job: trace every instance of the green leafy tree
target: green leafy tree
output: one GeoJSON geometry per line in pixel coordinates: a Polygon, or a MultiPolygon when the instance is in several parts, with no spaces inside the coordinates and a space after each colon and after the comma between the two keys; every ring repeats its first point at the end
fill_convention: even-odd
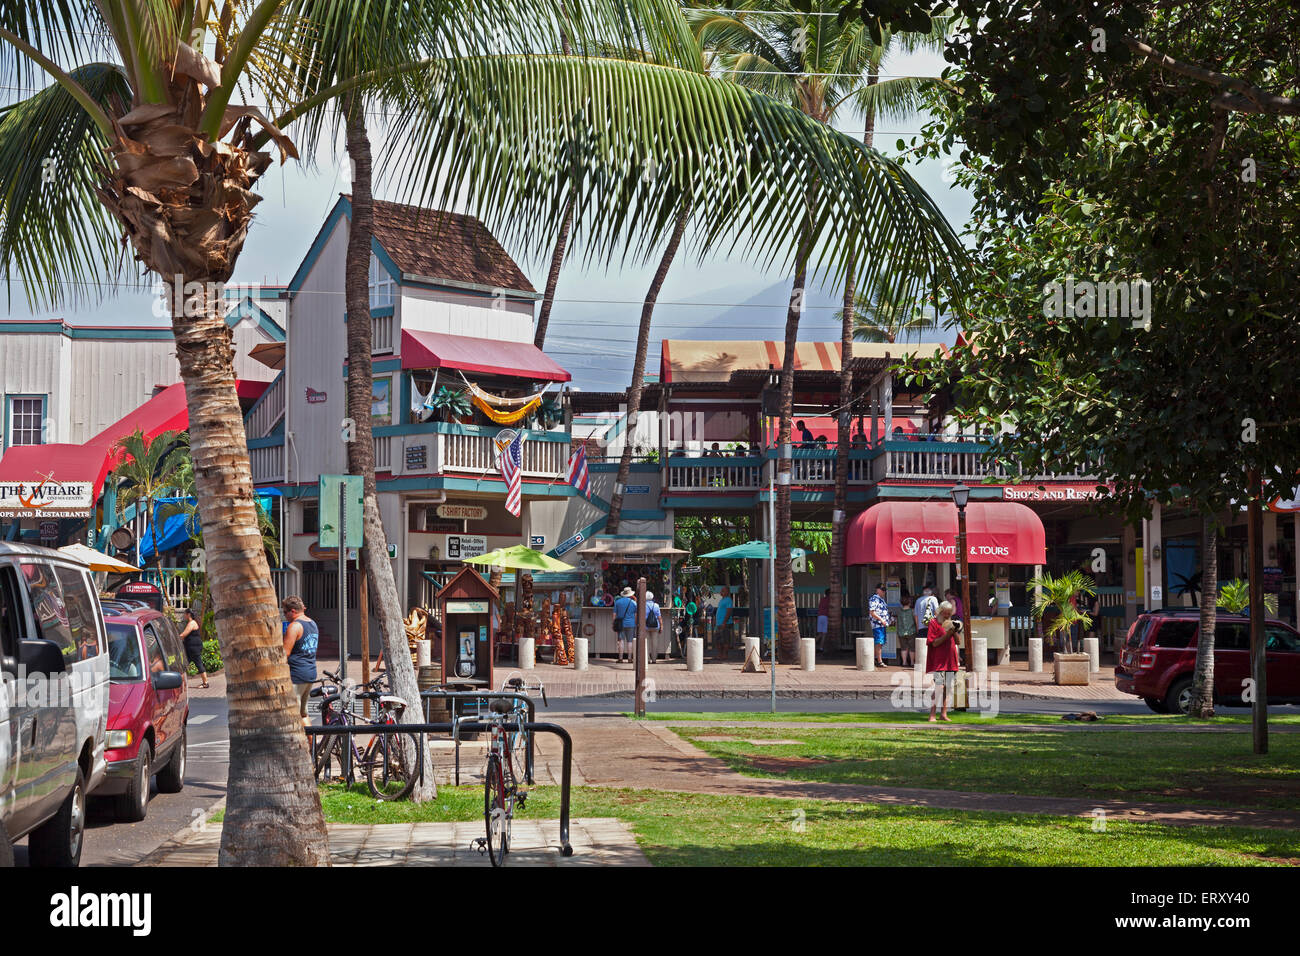
{"type": "Polygon", "coordinates": [[[117,502],[118,520],[124,520],[127,509],[134,507],[137,513],[146,515],[153,547],[155,567],[161,578],[161,555],[158,548],[158,523],[154,505],[157,499],[165,496],[180,483],[187,458],[181,443],[181,432],[168,430],[148,440],[139,428],[131,434],[120,439],[114,446],[114,452],[123,456],[121,462],[113,469],[113,476],[117,483],[117,502]]]}

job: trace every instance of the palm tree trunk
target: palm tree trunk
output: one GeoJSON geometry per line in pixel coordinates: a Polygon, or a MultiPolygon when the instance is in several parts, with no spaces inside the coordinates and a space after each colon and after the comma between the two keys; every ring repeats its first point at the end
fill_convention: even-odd
{"type": "Polygon", "coordinates": [[[230,750],[226,811],[219,858],[221,866],[329,866],[330,858],[320,800],[283,649],[278,608],[258,524],[248,452],[232,359],[232,332],[225,322],[225,302],[216,285],[225,276],[197,275],[183,278],[204,283],[201,309],[178,288],[172,290],[172,323],[181,375],[186,391],[196,489],[207,558],[206,567],[223,658],[226,663],[230,750]]]}
{"type": "Polygon", "coordinates": [[[535,346],[539,349],[543,349],[558,281],[574,216],[574,203],[571,197],[565,207],[558,237],[554,248],[543,299],[541,305],[535,335],[535,346]]]}
{"type": "Polygon", "coordinates": [[[1213,717],[1215,632],[1217,616],[1217,523],[1214,514],[1205,514],[1203,518],[1200,626],[1192,694],[1191,715],[1202,718],[1213,717]]]}
{"type": "Polygon", "coordinates": [[[675,228],[662,257],[644,301],[641,315],[631,384],[628,391],[628,417],[625,435],[625,440],[605,528],[607,534],[618,534],[625,489],[628,481],[633,450],[636,422],[640,406],[651,323],[654,307],[670,266],[679,247],[690,213],[689,205],[679,213],[675,228]]]}
{"type": "Polygon", "coordinates": [[[855,290],[855,262],[851,257],[847,269],[843,305],[841,344],[840,407],[838,414],[838,421],[830,569],[830,593],[827,640],[832,648],[841,643],[844,575],[847,493],[850,442],[851,410],[853,391],[852,351],[853,305],[855,290]]]}
{"type": "MultiPolygon", "coordinates": [[[[368,282],[373,226],[372,159],[361,99],[348,97],[347,148],[355,167],[346,267],[346,291],[348,358],[347,390],[349,415],[354,420],[353,440],[347,444],[350,473],[363,475],[364,488],[362,561],[373,608],[378,614],[384,655],[394,694],[408,702],[401,719],[403,723],[420,723],[423,719],[420,694],[406,636],[401,606],[378,505],[371,417],[373,388],[372,335],[368,282]]],[[[423,778],[410,797],[417,802],[432,799],[436,794],[431,757],[426,747],[423,778]]],[[[417,766],[416,737],[402,735],[408,768],[417,766]]]]}

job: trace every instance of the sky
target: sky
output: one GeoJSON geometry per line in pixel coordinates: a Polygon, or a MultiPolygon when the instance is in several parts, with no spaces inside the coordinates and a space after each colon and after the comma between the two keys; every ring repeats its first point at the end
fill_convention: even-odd
{"type": "MultiPolygon", "coordinates": [[[[702,262],[693,251],[689,231],[661,292],[653,320],[647,372],[657,369],[660,339],[782,339],[791,279],[789,274],[755,269],[740,254],[711,256],[702,262]]],[[[635,267],[585,268],[579,263],[564,266],[560,277],[545,350],[573,374],[576,389],[621,390],[629,383],[641,305],[658,259],[649,264],[635,267]]],[[[307,162],[271,166],[256,189],[263,199],[231,282],[287,285],[340,192],[349,191],[348,163],[342,150],[324,148],[307,162]]],[[[118,288],[98,302],[61,310],[33,312],[25,307],[20,286],[13,287],[11,318],[61,317],[73,324],[134,325],[166,324],[166,319],[155,315],[154,300],[147,288],[140,293],[118,288]]],[[[959,233],[968,221],[971,202],[968,193],[946,182],[942,163],[932,161],[907,167],[959,233]]],[[[809,288],[799,337],[806,341],[839,341],[839,290],[809,288]]],[[[884,75],[937,75],[945,65],[940,54],[922,53],[892,57],[883,66],[884,75]]],[[[883,154],[895,155],[897,140],[918,134],[925,117],[879,122],[874,144],[883,154]]],[[[536,289],[544,289],[552,250],[508,248],[536,289]]],[[[862,118],[850,115],[835,124],[846,133],[861,136],[862,118]]],[[[400,191],[382,179],[374,190],[378,199],[396,198],[400,191]]],[[[380,154],[383,131],[371,129],[375,156],[380,154]]]]}

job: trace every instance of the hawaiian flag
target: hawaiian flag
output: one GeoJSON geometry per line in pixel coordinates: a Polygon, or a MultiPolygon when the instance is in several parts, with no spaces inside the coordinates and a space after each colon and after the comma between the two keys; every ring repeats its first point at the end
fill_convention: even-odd
{"type": "Polygon", "coordinates": [[[507,487],[506,509],[514,516],[519,516],[521,509],[521,493],[522,449],[523,435],[519,433],[501,449],[499,460],[499,468],[507,487]]]}
{"type": "Polygon", "coordinates": [[[567,479],[568,483],[576,488],[585,498],[588,494],[589,478],[585,449],[585,445],[578,445],[571,454],[568,463],[568,474],[567,479]]]}

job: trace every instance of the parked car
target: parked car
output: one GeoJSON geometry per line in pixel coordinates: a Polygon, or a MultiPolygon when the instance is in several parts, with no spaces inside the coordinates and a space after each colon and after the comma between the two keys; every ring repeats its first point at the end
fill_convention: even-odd
{"type": "Polygon", "coordinates": [[[158,792],[173,793],[182,791],[186,761],[186,727],[189,711],[188,684],[185,674],[187,663],[180,637],[166,615],[150,608],[134,606],[134,602],[104,601],[108,643],[110,692],[107,725],[107,773],[94,795],[114,797],[117,817],[133,823],[146,817],[151,779],[156,775],[158,792]]]}
{"type": "MultiPolygon", "coordinates": [[[[1131,626],[1114,672],[1117,689],[1139,696],[1157,713],[1189,713],[1200,626],[1200,609],[1184,607],[1142,614],[1131,626]]],[[[1250,674],[1250,618],[1221,612],[1217,616],[1215,636],[1214,685],[1216,704],[1244,706],[1243,691],[1250,674]]],[[[1266,692],[1269,704],[1300,703],[1300,632],[1280,621],[1272,620],[1265,623],[1266,692]]]]}
{"type": "Polygon", "coordinates": [[[86,796],[106,776],[106,725],[108,706],[108,671],[107,636],[98,596],[87,566],[51,549],[0,542],[0,672],[6,686],[0,696],[0,863],[12,863],[12,842],[27,836],[30,862],[35,865],[76,866],[80,860],[84,835],[86,796]]]}

